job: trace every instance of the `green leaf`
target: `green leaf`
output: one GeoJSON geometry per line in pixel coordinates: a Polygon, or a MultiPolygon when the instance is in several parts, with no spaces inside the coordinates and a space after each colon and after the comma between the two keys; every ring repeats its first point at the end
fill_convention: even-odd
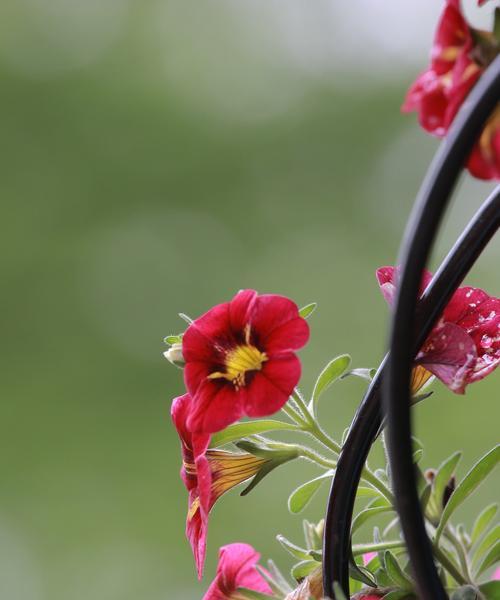
{"type": "Polygon", "coordinates": [[[294,490],[289,497],[288,504],[289,511],[294,514],[298,514],[305,508],[312,498],[322,485],[325,479],[333,477],[334,471],[330,470],[321,475],[303,484],[294,490]]]}
{"type": "Polygon", "coordinates": [[[321,564],[314,560],[306,560],[300,562],[293,566],[291,573],[292,577],[298,581],[300,581],[306,577],[312,572],[321,564]]]}
{"type": "Polygon", "coordinates": [[[317,303],[313,302],[313,303],[308,304],[303,307],[299,310],[299,314],[302,318],[306,319],[315,311],[317,307],[317,303]]]}
{"type": "Polygon", "coordinates": [[[283,430],[293,431],[298,429],[296,425],[291,424],[276,420],[271,419],[263,420],[249,421],[233,424],[229,426],[225,429],[212,435],[210,447],[213,448],[253,435],[263,433],[270,431],[283,430]]]}
{"type": "Polygon", "coordinates": [[[478,541],[481,536],[495,516],[498,510],[498,504],[491,504],[484,509],[477,518],[474,523],[471,536],[471,543],[474,544],[478,541]]]}
{"type": "Polygon", "coordinates": [[[277,540],[287,552],[288,552],[295,558],[299,560],[310,560],[310,556],[309,551],[305,549],[298,546],[290,541],[285,537],[280,534],[276,536],[277,540]]]}
{"type": "Polygon", "coordinates": [[[351,534],[358,530],[362,525],[372,517],[380,514],[390,512],[394,510],[392,506],[378,506],[380,507],[367,508],[360,512],[353,521],[352,526],[351,534]]]}
{"type": "Polygon", "coordinates": [[[347,599],[342,588],[339,583],[336,581],[334,582],[333,583],[333,587],[334,595],[336,600],[347,600],[347,599]]]}
{"type": "Polygon", "coordinates": [[[422,449],[418,449],[413,452],[413,462],[414,464],[418,464],[423,456],[423,451],[422,449]]]}
{"type": "Polygon", "coordinates": [[[428,504],[431,496],[431,484],[427,484],[423,490],[420,494],[420,501],[422,509],[422,512],[425,513],[428,504]]]}
{"type": "Polygon", "coordinates": [[[243,598],[247,600],[268,600],[274,598],[274,596],[271,596],[264,593],[255,591],[244,587],[240,587],[236,589],[237,596],[243,598]]]}
{"type": "Polygon", "coordinates": [[[316,412],[317,404],[322,393],[328,389],[346,370],[349,366],[351,362],[351,357],[346,354],[337,357],[330,361],[319,375],[315,384],[311,399],[310,408],[313,414],[316,412]]]}
{"type": "Polygon", "coordinates": [[[500,581],[490,581],[483,584],[479,586],[479,589],[483,595],[485,600],[500,600],[500,581]]]}
{"type": "Polygon", "coordinates": [[[361,378],[371,382],[377,370],[378,369],[372,368],[358,368],[350,370],[343,374],[341,378],[343,379],[350,376],[353,376],[361,378]]]}
{"type": "Polygon", "coordinates": [[[484,537],[474,550],[473,555],[473,559],[472,561],[474,565],[477,564],[482,557],[488,550],[490,547],[500,540],[500,524],[498,524],[490,530],[484,537]]]}
{"type": "Polygon", "coordinates": [[[183,313],[178,313],[178,316],[183,320],[189,325],[194,322],[193,321],[189,316],[183,313]]]}
{"type": "Polygon", "coordinates": [[[391,506],[389,502],[385,496],[378,496],[371,501],[366,508],[372,508],[386,506],[391,506]]]}
{"type": "Polygon", "coordinates": [[[383,596],[383,600],[403,600],[407,598],[412,598],[413,596],[414,595],[408,593],[408,590],[393,590],[383,596]]]}
{"type": "Polygon", "coordinates": [[[396,585],[404,590],[408,590],[412,589],[412,582],[408,579],[403,571],[394,555],[388,550],[386,550],[384,556],[384,560],[387,573],[394,583],[396,585]]]}
{"type": "Polygon", "coordinates": [[[256,567],[257,569],[268,583],[275,593],[281,593],[281,595],[286,595],[292,591],[292,588],[282,573],[273,560],[268,560],[267,563],[268,571],[262,568],[258,564],[256,567]]]}
{"type": "Polygon", "coordinates": [[[364,497],[370,497],[372,498],[380,496],[380,492],[374,488],[366,486],[367,487],[361,486],[357,488],[357,497],[361,498],[364,497]]]}
{"type": "Polygon", "coordinates": [[[438,527],[436,532],[435,543],[437,543],[442,533],[445,526],[452,514],[456,509],[482,482],[487,476],[497,465],[500,459],[500,445],[498,445],[480,459],[471,469],[456,488],[450,497],[445,507],[438,527]]]}
{"type": "Polygon", "coordinates": [[[433,482],[433,499],[440,508],[443,506],[443,500],[445,491],[449,481],[455,472],[457,466],[462,456],[462,452],[456,452],[443,462],[439,467],[433,482]]]}
{"type": "Polygon", "coordinates": [[[495,564],[500,561],[500,540],[498,540],[491,548],[486,555],[477,571],[476,576],[478,576],[484,572],[487,569],[495,564]]]}
{"type": "Polygon", "coordinates": [[[182,334],[177,334],[179,335],[171,335],[167,336],[164,338],[164,342],[169,345],[173,345],[177,343],[182,343],[182,334]]]}
{"type": "Polygon", "coordinates": [[[319,563],[321,563],[322,562],[323,554],[322,550],[311,550],[308,552],[308,556],[319,563]]]}
{"type": "Polygon", "coordinates": [[[471,585],[466,585],[461,587],[453,592],[451,596],[450,600],[480,600],[480,595],[478,589],[471,585]]]}
{"type": "Polygon", "coordinates": [[[350,577],[367,585],[371,587],[376,587],[376,582],[372,574],[365,567],[361,565],[357,565],[352,556],[349,562],[349,573],[350,577]]]}

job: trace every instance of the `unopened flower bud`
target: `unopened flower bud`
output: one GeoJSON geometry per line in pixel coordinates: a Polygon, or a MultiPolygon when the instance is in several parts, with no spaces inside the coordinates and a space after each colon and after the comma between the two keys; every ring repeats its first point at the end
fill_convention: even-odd
{"type": "Polygon", "coordinates": [[[174,343],[164,354],[165,358],[172,364],[180,368],[184,368],[185,362],[182,351],[182,343],[174,343]]]}

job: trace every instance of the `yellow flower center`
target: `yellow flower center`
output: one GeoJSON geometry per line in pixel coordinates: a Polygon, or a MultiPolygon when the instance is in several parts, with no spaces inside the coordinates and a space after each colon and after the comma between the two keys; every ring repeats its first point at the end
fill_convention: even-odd
{"type": "Polygon", "coordinates": [[[247,327],[245,331],[245,337],[246,343],[235,347],[227,352],[224,362],[225,368],[225,372],[214,372],[207,377],[210,379],[217,379],[222,378],[231,382],[235,387],[237,391],[246,384],[245,376],[247,372],[256,371],[260,371],[264,362],[268,360],[266,353],[262,352],[257,348],[249,343],[250,335],[250,329],[247,327]]]}

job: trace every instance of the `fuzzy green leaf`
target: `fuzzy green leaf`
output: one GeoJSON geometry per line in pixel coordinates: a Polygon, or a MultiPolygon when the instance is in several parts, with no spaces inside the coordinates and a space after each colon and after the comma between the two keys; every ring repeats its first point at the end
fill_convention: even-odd
{"type": "Polygon", "coordinates": [[[353,554],[354,556],[358,556],[363,555],[367,553],[383,551],[383,550],[390,549],[405,548],[405,544],[403,540],[392,540],[388,541],[382,541],[378,543],[356,544],[352,546],[353,554]]]}
{"type": "Polygon", "coordinates": [[[483,538],[479,543],[474,550],[472,564],[476,565],[479,561],[489,549],[489,548],[500,540],[500,524],[498,524],[490,530],[483,538]]]}
{"type": "Polygon", "coordinates": [[[484,571],[495,564],[500,561],[500,540],[498,540],[490,549],[486,555],[476,573],[477,576],[481,575],[484,571]]]}
{"type": "Polygon", "coordinates": [[[435,543],[437,543],[442,533],[445,526],[452,514],[456,509],[482,482],[487,476],[497,465],[500,459],[500,445],[498,445],[481,458],[471,469],[456,488],[450,497],[443,511],[439,525],[436,532],[435,543]]]}
{"type": "Polygon", "coordinates": [[[300,581],[316,569],[321,564],[314,560],[306,560],[298,563],[292,568],[291,573],[292,577],[298,581],[300,581]]]}
{"type": "Polygon", "coordinates": [[[182,343],[182,334],[177,334],[179,335],[171,335],[167,336],[164,338],[164,342],[169,345],[173,345],[177,343],[182,343]]]}
{"type": "Polygon", "coordinates": [[[333,584],[334,595],[336,599],[337,600],[347,600],[346,595],[345,595],[343,590],[339,583],[336,580],[333,584]]]}
{"type": "Polygon", "coordinates": [[[353,558],[349,562],[349,573],[350,577],[367,585],[371,587],[376,587],[376,582],[372,574],[364,566],[356,564],[353,558]]]}
{"type": "Polygon", "coordinates": [[[315,414],[320,396],[347,370],[351,362],[351,357],[346,354],[337,357],[328,363],[318,377],[313,390],[310,406],[311,411],[315,414]]]}
{"type": "Polygon", "coordinates": [[[485,600],[500,600],[500,581],[496,580],[497,581],[490,581],[483,584],[479,586],[479,588],[485,600]]]}
{"type": "Polygon", "coordinates": [[[283,430],[294,431],[298,429],[296,425],[272,419],[263,420],[249,421],[233,424],[221,431],[212,435],[210,447],[213,448],[253,435],[263,433],[270,431],[283,430]]]}
{"type": "Polygon", "coordinates": [[[193,319],[192,319],[187,315],[184,313],[178,313],[178,316],[183,320],[189,325],[192,323],[193,323],[193,319]]]}
{"type": "Polygon", "coordinates": [[[471,535],[471,543],[474,544],[477,542],[483,533],[487,528],[495,516],[498,510],[498,504],[491,504],[484,509],[477,518],[474,523],[471,535]]]}
{"type": "Polygon", "coordinates": [[[370,497],[372,498],[380,496],[380,492],[374,488],[366,486],[367,487],[361,486],[359,487],[358,487],[356,495],[360,498],[365,497],[370,497]]]}
{"type": "Polygon", "coordinates": [[[309,551],[305,549],[298,546],[290,541],[285,537],[280,534],[276,536],[277,541],[282,545],[284,549],[288,552],[295,558],[302,561],[305,560],[310,560],[309,551]]]}
{"type": "Polygon", "coordinates": [[[277,588],[282,591],[282,595],[286,595],[292,591],[292,589],[288,581],[274,562],[272,559],[267,561],[267,565],[268,571],[262,568],[258,565],[256,567],[270,585],[273,590],[277,588]],[[272,579],[272,583],[269,582],[269,579],[272,579]]]}
{"type": "Polygon", "coordinates": [[[359,368],[350,370],[343,374],[341,378],[343,379],[350,376],[354,376],[371,382],[377,370],[378,369],[372,368],[359,368]]]}
{"type": "Polygon", "coordinates": [[[313,303],[308,304],[303,307],[299,310],[299,314],[302,318],[306,319],[315,311],[317,307],[317,303],[313,302],[313,303]]]}
{"type": "Polygon", "coordinates": [[[451,596],[450,600],[480,600],[480,594],[478,589],[471,585],[466,585],[461,587],[453,592],[451,596]]]}
{"type": "Polygon", "coordinates": [[[383,597],[384,600],[402,600],[413,597],[411,593],[410,595],[407,590],[392,590],[383,597]]]}
{"type": "Polygon", "coordinates": [[[300,513],[307,505],[315,494],[324,483],[325,479],[333,477],[334,471],[330,470],[323,474],[301,485],[293,491],[288,500],[288,507],[291,513],[296,514],[300,513]]]}
{"type": "Polygon", "coordinates": [[[394,555],[387,549],[384,554],[384,560],[387,573],[394,583],[396,585],[404,590],[408,590],[412,589],[412,585],[411,581],[407,578],[394,555]]]}
{"type": "Polygon", "coordinates": [[[352,535],[356,531],[367,521],[372,517],[381,514],[393,511],[393,507],[389,506],[379,506],[367,508],[363,510],[357,515],[352,524],[352,529],[351,531],[352,535]]]}

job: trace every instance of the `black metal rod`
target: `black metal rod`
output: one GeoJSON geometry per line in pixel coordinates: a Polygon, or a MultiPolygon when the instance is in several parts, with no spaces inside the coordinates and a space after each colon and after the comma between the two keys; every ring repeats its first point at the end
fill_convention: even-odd
{"type": "MultiPolygon", "coordinates": [[[[350,531],[355,497],[364,464],[381,424],[380,401],[381,382],[386,368],[387,356],[380,366],[353,420],[338,463],[328,502],[326,518],[324,544],[323,579],[325,593],[333,598],[333,582],[338,580],[347,597],[349,593],[348,578],[348,564],[350,553],[350,531]]],[[[414,351],[415,355],[430,331],[434,322],[442,311],[455,289],[460,283],[498,227],[498,207],[500,200],[500,190],[497,189],[493,196],[485,203],[444,261],[426,292],[419,309],[419,325],[414,351]]],[[[446,147],[449,141],[444,141],[441,147],[446,147]]]]}
{"type": "Polygon", "coordinates": [[[416,311],[421,277],[457,179],[486,121],[496,107],[500,99],[500,55],[490,66],[472,91],[455,120],[448,136],[438,152],[423,183],[405,233],[400,256],[401,271],[391,329],[388,372],[384,387],[384,406],[387,412],[388,432],[387,441],[396,503],[418,593],[421,600],[445,600],[447,595],[435,566],[432,545],[428,537],[418,495],[412,453],[410,399],[410,379],[415,354],[414,348],[417,319],[416,311]]]}
{"type": "MultiPolygon", "coordinates": [[[[381,420],[381,382],[386,371],[387,355],[382,362],[353,420],[338,463],[329,499],[325,527],[324,550],[324,590],[332,590],[333,581],[339,581],[348,594],[348,563],[350,552],[350,532],[354,502],[362,470],[373,442],[380,428],[381,420]]],[[[416,354],[451,297],[453,293],[463,280],[481,253],[500,226],[500,187],[498,187],[475,215],[441,265],[419,303],[419,318],[418,337],[414,350],[416,354]]]]}

